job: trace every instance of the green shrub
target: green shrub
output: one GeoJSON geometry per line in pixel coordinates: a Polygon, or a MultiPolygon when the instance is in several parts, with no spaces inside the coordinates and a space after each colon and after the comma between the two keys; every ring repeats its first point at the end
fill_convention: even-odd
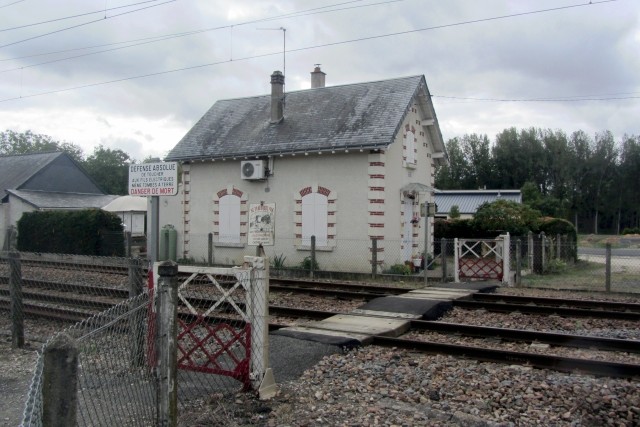
{"type": "MultiPolygon", "coordinates": [[[[304,270],[309,270],[310,272],[312,265],[312,260],[310,256],[308,256],[304,258],[305,259],[301,262],[300,267],[304,270]]],[[[317,262],[317,260],[313,260],[313,271],[317,271],[319,270],[319,266],[317,262]]]]}
{"type": "Polygon", "coordinates": [[[547,263],[546,268],[546,273],[551,274],[560,274],[566,271],[568,267],[566,262],[563,261],[558,259],[552,259],[547,263]]]}
{"type": "Polygon", "coordinates": [[[272,263],[272,267],[275,269],[281,269],[285,268],[285,262],[286,258],[283,253],[279,255],[275,255],[273,258],[272,263]]]}
{"type": "Polygon", "coordinates": [[[406,275],[410,275],[411,273],[411,269],[409,265],[403,264],[393,264],[388,270],[384,271],[385,274],[406,275]]]}
{"type": "Polygon", "coordinates": [[[637,227],[633,228],[627,228],[623,229],[622,233],[623,235],[634,234],[640,234],[640,227],[637,227]]]}

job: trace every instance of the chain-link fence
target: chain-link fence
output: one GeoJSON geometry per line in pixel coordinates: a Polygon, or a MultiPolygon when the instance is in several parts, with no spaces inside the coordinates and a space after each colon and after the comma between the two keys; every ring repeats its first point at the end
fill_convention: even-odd
{"type": "Polygon", "coordinates": [[[144,293],[114,306],[110,309],[67,328],[57,333],[45,343],[39,356],[25,407],[23,422],[24,426],[50,425],[53,420],[60,424],[60,417],[68,416],[73,412],[78,425],[111,426],[155,425],[156,416],[157,385],[150,360],[152,347],[148,338],[147,320],[151,309],[151,301],[148,293],[144,293]]]}
{"type": "Polygon", "coordinates": [[[512,238],[511,243],[512,264],[516,272],[516,266],[520,266],[520,278],[514,277],[513,283],[517,286],[536,288],[555,289],[594,292],[640,293],[640,238],[635,247],[613,247],[609,244],[598,247],[581,247],[562,236],[549,236],[541,235],[519,238],[512,238]]]}
{"type": "MultiPolygon", "coordinates": [[[[262,257],[247,257],[243,266],[231,268],[180,266],[180,277],[163,278],[162,271],[154,276],[156,287],[150,294],[142,291],[142,270],[140,260],[129,260],[129,266],[120,273],[131,279],[142,293],[115,304],[115,297],[109,300],[110,308],[88,318],[86,309],[75,314],[86,319],[53,334],[43,346],[37,362],[24,413],[24,425],[46,425],[51,416],[51,401],[56,406],[77,407],[77,424],[84,425],[156,425],[166,411],[167,381],[166,368],[171,365],[176,371],[175,379],[176,411],[187,425],[191,423],[190,416],[207,408],[207,418],[223,425],[231,421],[233,416],[225,411],[225,405],[238,391],[254,389],[267,394],[274,390],[266,375],[268,368],[268,271],[262,257]],[[71,349],[77,352],[76,373],[60,365],[60,358],[52,361],[47,357],[71,349]],[[64,387],[46,388],[51,375],[64,378],[64,387]],[[172,306],[173,316],[166,311],[169,288],[175,291],[172,306]],[[170,336],[174,344],[173,359],[166,357],[170,336]],[[172,318],[176,326],[173,331],[166,325],[172,318]]],[[[10,315],[21,310],[22,316],[12,316],[12,323],[26,322],[28,332],[33,316],[74,317],[58,305],[67,302],[59,296],[50,296],[44,300],[32,297],[21,285],[30,284],[30,279],[23,280],[23,260],[33,260],[34,254],[12,253],[2,257],[10,288],[20,288],[18,292],[9,292],[10,315]],[[34,311],[28,298],[35,300],[39,311],[34,311]]],[[[60,260],[51,261],[56,256],[48,256],[42,268],[60,269],[60,260]]],[[[84,269],[104,269],[106,260],[92,264],[85,260],[84,269]]],[[[82,295],[85,302],[102,300],[99,293],[82,295]]],[[[11,335],[19,336],[26,328],[14,328],[11,335]]],[[[74,258],[73,272],[79,260],[74,258]]],[[[73,359],[68,353],[62,360],[73,359]]],[[[110,259],[111,267],[118,263],[110,259]]]]}

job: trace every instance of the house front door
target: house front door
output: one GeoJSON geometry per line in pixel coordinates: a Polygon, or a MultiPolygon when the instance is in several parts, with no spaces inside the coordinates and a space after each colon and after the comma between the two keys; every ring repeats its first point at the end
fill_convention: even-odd
{"type": "Polygon", "coordinates": [[[402,250],[402,256],[403,261],[410,261],[412,256],[413,244],[413,226],[411,222],[413,215],[413,200],[405,196],[404,202],[403,225],[402,250]]]}

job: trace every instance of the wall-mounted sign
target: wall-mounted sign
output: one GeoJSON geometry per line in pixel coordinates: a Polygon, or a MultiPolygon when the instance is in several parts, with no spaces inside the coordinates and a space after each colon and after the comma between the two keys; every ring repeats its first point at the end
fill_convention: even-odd
{"type": "Polygon", "coordinates": [[[259,246],[257,245],[270,246],[274,245],[275,223],[275,203],[263,203],[259,204],[250,204],[249,209],[249,220],[248,241],[248,245],[259,246]]]}
{"type": "Polygon", "coordinates": [[[161,163],[151,163],[133,164],[129,166],[129,194],[137,196],[167,196],[176,195],[178,191],[178,182],[177,177],[178,167],[177,162],[163,162],[161,163]]]}

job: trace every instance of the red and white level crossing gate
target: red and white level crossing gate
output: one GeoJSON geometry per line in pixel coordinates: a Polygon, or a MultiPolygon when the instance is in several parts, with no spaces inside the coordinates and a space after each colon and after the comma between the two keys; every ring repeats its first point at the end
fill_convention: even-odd
{"type": "MultiPolygon", "coordinates": [[[[178,369],[231,377],[241,382],[245,390],[251,389],[260,390],[268,370],[268,264],[265,269],[265,258],[247,256],[243,266],[230,268],[203,267],[178,265],[178,310],[177,361],[178,369]]],[[[154,268],[155,275],[157,263],[154,268]]]]}
{"type": "Polygon", "coordinates": [[[455,239],[454,244],[455,249],[454,262],[454,266],[455,282],[468,279],[497,280],[506,285],[510,284],[510,237],[508,233],[493,239],[455,239]]]}

